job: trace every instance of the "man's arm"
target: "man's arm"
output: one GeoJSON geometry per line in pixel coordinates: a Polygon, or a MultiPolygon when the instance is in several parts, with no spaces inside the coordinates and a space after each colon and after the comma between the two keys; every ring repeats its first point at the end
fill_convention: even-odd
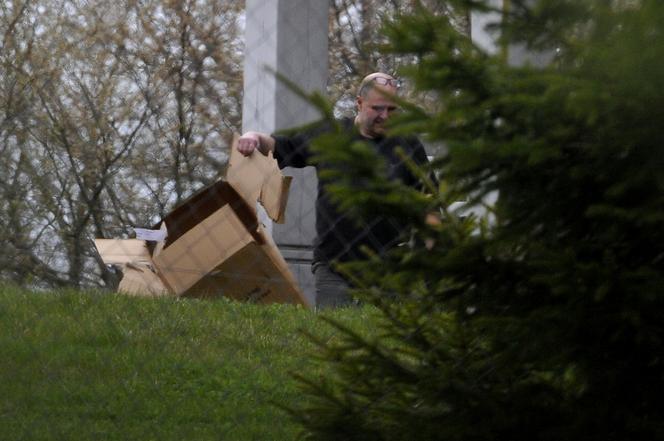
{"type": "Polygon", "coordinates": [[[274,152],[275,148],[275,140],[270,135],[258,132],[249,131],[245,133],[238,139],[237,150],[245,156],[251,155],[256,149],[266,156],[270,152],[274,152]]]}
{"type": "Polygon", "coordinates": [[[255,150],[259,150],[262,154],[266,155],[271,151],[278,162],[280,168],[289,167],[301,168],[310,165],[310,158],[309,143],[312,139],[329,130],[329,124],[323,124],[319,121],[306,127],[279,134],[268,134],[259,132],[249,131],[242,135],[238,141],[237,150],[245,156],[251,155],[255,150]]]}

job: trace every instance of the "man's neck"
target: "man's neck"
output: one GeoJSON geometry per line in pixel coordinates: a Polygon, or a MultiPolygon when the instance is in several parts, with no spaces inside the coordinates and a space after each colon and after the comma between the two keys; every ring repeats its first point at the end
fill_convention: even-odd
{"type": "Polygon", "coordinates": [[[358,116],[356,116],[354,120],[354,124],[358,131],[361,136],[367,139],[373,140],[378,139],[383,137],[381,136],[379,137],[374,135],[368,134],[360,124],[358,121],[358,116]]]}

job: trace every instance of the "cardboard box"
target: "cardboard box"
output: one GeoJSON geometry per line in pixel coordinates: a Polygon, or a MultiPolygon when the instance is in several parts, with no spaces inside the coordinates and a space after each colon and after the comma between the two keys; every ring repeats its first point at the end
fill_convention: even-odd
{"type": "Polygon", "coordinates": [[[117,290],[129,294],[149,296],[173,295],[184,297],[212,297],[225,296],[242,301],[265,303],[294,303],[311,306],[299,288],[283,257],[257,216],[256,202],[260,202],[271,219],[282,224],[291,178],[283,176],[274,158],[256,153],[246,158],[235,149],[236,135],[225,180],[220,180],[196,193],[164,217],[158,226],[166,239],[154,241],[134,239],[96,239],[95,244],[103,261],[107,264],[121,266],[124,275],[117,290]]]}

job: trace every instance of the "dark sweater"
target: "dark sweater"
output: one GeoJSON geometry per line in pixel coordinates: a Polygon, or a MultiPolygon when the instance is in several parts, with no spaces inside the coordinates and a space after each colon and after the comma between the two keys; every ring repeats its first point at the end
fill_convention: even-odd
{"type": "MultiPolygon", "coordinates": [[[[317,236],[314,246],[314,262],[340,262],[359,259],[363,257],[360,247],[365,245],[381,254],[400,241],[403,232],[398,220],[385,218],[377,215],[360,223],[341,211],[337,205],[333,203],[323,181],[319,181],[316,205],[316,228],[317,236]]],[[[411,157],[416,164],[424,164],[428,161],[424,148],[416,137],[393,137],[377,139],[364,138],[355,127],[351,118],[340,121],[344,130],[352,131],[357,140],[363,140],[373,145],[378,153],[385,158],[388,167],[387,171],[389,179],[400,180],[407,185],[418,186],[419,182],[395,153],[395,149],[398,145],[411,157]]],[[[275,140],[275,156],[281,168],[289,166],[299,168],[314,164],[319,170],[327,165],[310,163],[311,155],[308,143],[317,136],[329,130],[329,125],[324,124],[292,136],[272,135],[275,140]]]]}

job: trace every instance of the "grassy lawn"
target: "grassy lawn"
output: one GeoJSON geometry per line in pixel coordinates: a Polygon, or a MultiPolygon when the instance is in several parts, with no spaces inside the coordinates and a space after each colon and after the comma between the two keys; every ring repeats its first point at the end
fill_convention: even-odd
{"type": "MultiPolygon", "coordinates": [[[[113,294],[67,292],[35,293],[0,286],[0,440],[85,440],[183,440],[293,440],[299,430],[274,403],[297,403],[304,399],[290,373],[294,372],[325,376],[324,367],[317,365],[310,356],[313,346],[299,332],[302,328],[334,339],[334,331],[309,310],[288,305],[260,306],[221,301],[134,298],[113,294]]],[[[347,322],[369,329],[370,309],[349,309],[328,314],[347,322]]]]}

